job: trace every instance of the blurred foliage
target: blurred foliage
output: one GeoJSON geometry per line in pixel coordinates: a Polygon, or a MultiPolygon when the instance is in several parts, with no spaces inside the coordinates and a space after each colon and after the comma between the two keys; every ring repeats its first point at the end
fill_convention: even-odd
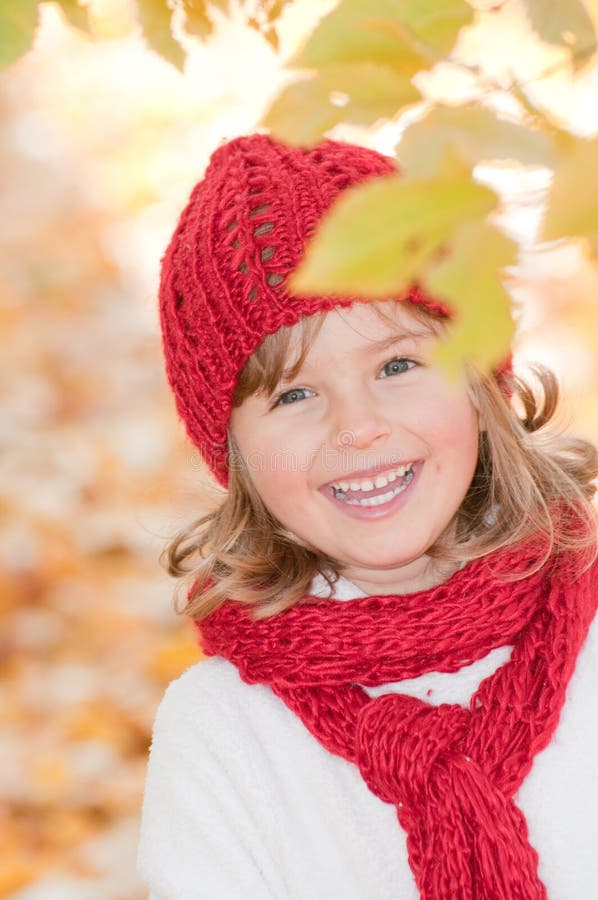
{"type": "MultiPolygon", "coordinates": [[[[176,16],[182,12],[183,33],[204,39],[213,34],[218,15],[224,16],[232,14],[236,6],[235,0],[135,0],[135,6],[142,33],[149,46],[157,53],[180,69],[184,69],[185,55],[184,48],[174,34],[181,36],[175,25],[176,16]]],[[[0,66],[11,64],[31,47],[38,23],[38,8],[49,0],[5,0],[0,6],[0,66]]],[[[242,7],[246,24],[261,34],[275,49],[278,45],[277,20],[290,0],[245,0],[242,7]]],[[[90,35],[94,35],[93,0],[50,0],[59,6],[67,22],[90,35]]]]}
{"type": "Polygon", "coordinates": [[[549,0],[526,0],[526,7],[532,26],[543,40],[548,43],[565,47],[571,51],[570,59],[574,69],[578,70],[585,66],[596,50],[596,34],[591,15],[582,0],[566,0],[557,4],[549,0]]]}
{"type": "Polygon", "coordinates": [[[481,367],[491,367],[501,362],[512,342],[514,326],[509,314],[509,296],[493,273],[516,260],[516,244],[487,224],[479,224],[497,201],[491,189],[471,181],[469,168],[455,155],[449,152],[432,177],[379,178],[345,194],[336,204],[334,214],[325,220],[304,265],[291,278],[291,287],[298,292],[309,291],[315,283],[321,291],[384,297],[391,293],[404,294],[425,260],[433,260],[432,272],[425,279],[434,296],[447,299],[457,316],[457,325],[436,356],[452,377],[458,374],[458,362],[466,353],[481,367]],[[481,317],[489,336],[488,342],[480,341],[478,323],[481,317]],[[445,249],[450,238],[450,253],[445,249]],[[466,315],[471,308],[476,315],[466,315]]]}
{"type": "MultiPolygon", "coordinates": [[[[465,0],[342,0],[323,17],[289,65],[300,76],[284,88],[272,104],[263,121],[273,134],[291,143],[312,144],[341,122],[364,126],[396,118],[422,98],[413,80],[417,74],[451,57],[462,30],[473,23],[476,15],[493,15],[502,4],[479,10],[465,0]]],[[[515,76],[505,90],[520,101],[517,122],[488,110],[481,100],[457,110],[440,106],[429,110],[424,122],[407,129],[396,152],[408,178],[416,175],[414,205],[429,203],[429,191],[424,178],[434,179],[446,147],[469,165],[469,180],[476,162],[508,159],[516,164],[551,165],[556,177],[542,238],[580,237],[594,259],[598,253],[598,188],[594,177],[597,145],[569,136],[538,107],[515,76]],[[584,203],[573,201],[583,184],[584,203]]],[[[434,271],[439,248],[433,232],[434,219],[428,216],[423,224],[413,217],[404,241],[407,245],[428,248],[428,253],[418,253],[418,266],[400,270],[395,261],[404,257],[387,235],[380,235],[377,246],[356,218],[349,235],[344,215],[333,208],[326,220],[326,241],[318,248],[317,237],[313,246],[317,261],[308,253],[293,285],[306,293],[347,291],[352,280],[354,290],[363,296],[392,295],[404,289],[406,273],[429,290],[433,283],[438,291],[449,283],[434,271]],[[393,266],[398,275],[390,281],[385,275],[393,266]],[[372,251],[354,253],[358,243],[372,251]]],[[[455,291],[468,282],[464,271],[440,300],[456,301],[461,322],[459,338],[450,342],[442,355],[448,369],[454,369],[466,355],[490,361],[507,354],[512,328],[496,329],[496,315],[504,322],[511,300],[503,285],[504,267],[493,268],[497,255],[488,253],[477,274],[493,296],[492,316],[482,303],[455,297],[455,291]]],[[[144,38],[153,50],[182,70],[186,52],[176,20],[182,14],[182,34],[207,39],[213,32],[215,19],[233,12],[232,0],[136,0],[138,19],[144,38]]],[[[596,33],[590,13],[582,0],[559,0],[558,6],[545,0],[523,0],[530,25],[544,42],[566,49],[572,70],[579,73],[596,54],[596,33]]],[[[31,42],[36,23],[36,3],[5,4],[0,15],[0,58],[6,63],[18,57],[31,42]]],[[[257,30],[276,48],[279,44],[275,26],[289,0],[247,1],[241,5],[247,26],[257,30]]],[[[446,271],[446,255],[465,260],[459,250],[458,229],[467,222],[473,241],[481,246],[495,205],[472,224],[466,213],[452,222],[452,231],[444,232],[441,257],[446,271]]],[[[56,0],[68,21],[78,28],[90,29],[85,8],[74,0],[56,0]]]]}
{"type": "MultiPolygon", "coordinates": [[[[510,120],[485,107],[482,100],[458,108],[433,103],[422,120],[406,128],[395,152],[403,172],[376,189],[367,184],[353,189],[349,199],[341,198],[325,216],[290,285],[300,294],[351,292],[366,297],[401,295],[410,280],[418,283],[458,313],[458,332],[448,339],[439,356],[447,372],[454,373],[466,357],[487,368],[508,354],[514,327],[507,324],[512,300],[504,285],[504,267],[518,262],[515,246],[506,254],[507,239],[489,227],[489,215],[497,210],[498,198],[472,219],[468,197],[476,163],[508,159],[512,163],[550,166],[556,173],[542,240],[581,237],[593,258],[598,257],[598,188],[595,177],[598,143],[563,133],[514,78],[512,96],[525,99],[518,109],[518,118],[510,120]],[[450,228],[444,218],[443,197],[434,196],[447,151],[468,166],[464,176],[454,178],[450,228]],[[475,279],[466,266],[474,264],[475,279]],[[470,250],[483,251],[477,259],[470,250]]],[[[338,121],[371,126],[382,118],[395,119],[422,97],[415,89],[412,76],[450,57],[462,29],[472,23],[475,10],[464,0],[378,0],[340,0],[288,65],[300,71],[300,79],[286,86],[267,112],[264,122],[276,136],[295,144],[314,143],[338,121]]],[[[587,64],[596,51],[596,35],[592,19],[581,0],[554,4],[538,0],[525,0],[531,25],[545,41],[565,47],[575,72],[587,64]]]]}
{"type": "MultiPolygon", "coordinates": [[[[413,74],[449,54],[462,27],[472,22],[475,6],[460,0],[372,0],[340,0],[338,7],[322,21],[295,62],[298,67],[319,68],[333,62],[377,61],[406,74],[413,74]]],[[[175,18],[179,12],[183,12],[183,29],[187,34],[205,38],[213,34],[218,15],[231,15],[236,7],[235,0],[134,0],[143,35],[154,50],[181,69],[184,61],[183,47],[177,45],[175,18]]],[[[596,37],[592,19],[582,0],[562,0],[556,5],[548,0],[524,0],[533,27],[546,42],[571,49],[571,60],[576,68],[583,66],[596,49],[596,37]]],[[[7,65],[19,58],[31,46],[38,21],[38,6],[51,1],[59,6],[68,23],[93,35],[92,0],[6,0],[0,7],[0,65],[7,65]]],[[[248,26],[257,30],[276,48],[279,44],[275,24],[291,0],[242,0],[241,5],[248,26]]],[[[348,84],[354,83],[350,72],[346,72],[348,84]]]]}
{"type": "Polygon", "coordinates": [[[598,181],[595,176],[598,166],[598,139],[581,141],[561,132],[559,136],[559,164],[556,168],[551,194],[551,201],[543,225],[543,236],[545,240],[553,240],[569,235],[578,235],[586,242],[588,252],[593,258],[598,259],[598,181]]]}
{"type": "MultiPolygon", "coordinates": [[[[157,153],[154,135],[168,123],[166,112],[141,111],[123,126],[122,101],[113,97],[102,118],[97,85],[95,118],[85,129],[86,148],[76,149],[76,133],[68,137],[68,105],[57,88],[58,68],[33,59],[0,88],[0,162],[4,179],[0,228],[1,425],[0,430],[0,793],[0,897],[58,898],[62,900],[141,900],[146,895],[134,870],[142,791],[153,718],[166,684],[200,656],[188,625],[174,616],[171,603],[172,583],[159,571],[157,534],[169,530],[173,504],[188,509],[183,478],[188,467],[161,368],[153,301],[136,289],[117,252],[123,235],[132,230],[129,207],[148,205],[153,198],[134,185],[143,182],[144,141],[157,153]],[[109,197],[112,184],[119,202],[109,197]]],[[[79,70],[78,121],[90,114],[82,99],[93,76],[84,65],[79,70]]],[[[97,84],[107,83],[114,55],[97,71],[97,84]]]]}

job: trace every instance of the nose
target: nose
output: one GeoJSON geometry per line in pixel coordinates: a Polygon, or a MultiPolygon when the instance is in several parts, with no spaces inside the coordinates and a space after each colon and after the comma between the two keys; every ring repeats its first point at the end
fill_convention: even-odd
{"type": "Polygon", "coordinates": [[[379,439],[388,436],[391,432],[391,427],[387,415],[376,407],[371,396],[364,393],[363,397],[354,397],[337,400],[331,436],[331,444],[336,450],[351,447],[359,449],[365,449],[371,446],[379,439]]]}

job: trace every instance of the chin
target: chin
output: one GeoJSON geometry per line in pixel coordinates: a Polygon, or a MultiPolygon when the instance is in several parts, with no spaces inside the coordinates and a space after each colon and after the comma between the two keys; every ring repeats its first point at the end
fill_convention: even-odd
{"type": "Polygon", "coordinates": [[[390,554],[383,556],[370,555],[367,558],[359,559],[354,558],[350,560],[346,561],[345,565],[354,568],[358,567],[366,571],[371,569],[376,570],[399,570],[410,565],[419,559],[424,553],[398,557],[394,554],[390,554]]]}

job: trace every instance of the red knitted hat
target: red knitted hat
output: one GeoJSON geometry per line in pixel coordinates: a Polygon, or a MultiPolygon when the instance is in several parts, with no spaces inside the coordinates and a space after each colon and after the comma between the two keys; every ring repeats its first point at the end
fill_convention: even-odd
{"type": "MultiPolygon", "coordinates": [[[[328,139],[313,148],[292,148],[260,133],[234,139],[218,148],[212,155],[203,179],[195,186],[162,259],[160,291],[160,314],[167,376],[174,393],[177,411],[189,436],[222,486],[228,486],[227,430],[236,382],[242,367],[267,334],[275,333],[282,325],[293,326],[303,316],[365,300],[361,297],[292,296],[286,289],[285,280],[299,262],[306,241],[339,192],[366,179],[399,171],[395,161],[370,149],[328,139]]],[[[410,299],[448,315],[449,310],[415,286],[397,299],[410,299]]]]}

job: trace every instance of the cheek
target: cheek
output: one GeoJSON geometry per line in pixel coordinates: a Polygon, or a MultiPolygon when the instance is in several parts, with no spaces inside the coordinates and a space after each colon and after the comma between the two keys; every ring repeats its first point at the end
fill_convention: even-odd
{"type": "Polygon", "coordinates": [[[438,463],[439,467],[450,460],[452,466],[466,470],[474,468],[477,461],[478,453],[479,430],[477,413],[470,402],[457,402],[453,398],[428,407],[426,417],[427,425],[425,436],[439,458],[438,463]]]}
{"type": "Polygon", "coordinates": [[[453,467],[468,484],[472,478],[477,463],[479,450],[479,432],[477,416],[474,409],[468,408],[456,412],[452,423],[447,430],[446,439],[447,446],[451,448],[451,455],[453,459],[453,467]]]}
{"type": "Polygon", "coordinates": [[[313,508],[310,504],[311,498],[306,486],[305,472],[289,470],[282,470],[274,468],[268,473],[259,473],[254,479],[254,485],[263,503],[272,515],[288,530],[298,536],[306,539],[313,528],[313,508]]]}
{"type": "Polygon", "coordinates": [[[277,453],[276,448],[270,448],[266,457],[266,465],[258,470],[250,470],[250,476],[256,489],[264,502],[270,510],[281,517],[290,509],[301,508],[299,500],[305,488],[307,475],[305,462],[293,451],[277,453]]]}

